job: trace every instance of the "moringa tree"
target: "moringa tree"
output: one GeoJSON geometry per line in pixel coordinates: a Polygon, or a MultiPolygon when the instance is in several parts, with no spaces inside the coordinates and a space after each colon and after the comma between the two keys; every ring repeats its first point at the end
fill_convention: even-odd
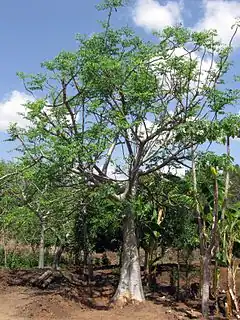
{"type": "MultiPolygon", "coordinates": [[[[49,175],[48,167],[42,163],[36,165],[30,169],[25,170],[12,178],[12,183],[11,196],[15,201],[19,211],[29,213],[35,217],[29,218],[34,221],[35,227],[35,242],[39,244],[39,268],[44,268],[44,261],[46,240],[53,244],[57,242],[59,247],[61,247],[62,243],[73,227],[73,219],[72,219],[74,208],[73,196],[77,192],[70,188],[61,188],[56,185],[49,175]],[[65,202],[61,200],[65,198],[65,202]]],[[[15,220],[18,221],[21,216],[18,217],[15,213],[15,220]]],[[[21,168],[21,165],[25,167],[25,163],[21,164],[19,162],[18,167],[21,168]]]]}
{"type": "Polygon", "coordinates": [[[79,47],[75,52],[62,52],[55,58],[42,64],[43,70],[42,74],[30,75],[20,74],[28,91],[35,95],[35,101],[27,103],[27,118],[30,124],[29,129],[21,130],[14,126],[10,130],[13,138],[20,139],[24,151],[29,160],[40,159],[51,166],[56,180],[63,175],[67,177],[78,177],[78,181],[92,189],[102,185],[107,186],[106,196],[120,203],[122,207],[123,231],[123,251],[120,281],[114,297],[115,301],[143,301],[144,297],[141,280],[135,224],[134,202],[136,198],[140,178],[170,167],[179,166],[188,158],[191,148],[207,139],[218,113],[223,111],[225,105],[232,103],[235,97],[234,90],[219,91],[218,86],[228,69],[228,57],[230,53],[230,47],[223,47],[215,38],[215,32],[193,32],[180,26],[166,28],[161,34],[157,34],[154,42],[145,42],[126,27],[114,31],[110,24],[111,15],[115,6],[122,1],[107,1],[104,8],[109,10],[108,22],[103,24],[103,31],[88,37],[78,35],[79,47]],[[214,114],[214,121],[209,120],[214,114]]]}

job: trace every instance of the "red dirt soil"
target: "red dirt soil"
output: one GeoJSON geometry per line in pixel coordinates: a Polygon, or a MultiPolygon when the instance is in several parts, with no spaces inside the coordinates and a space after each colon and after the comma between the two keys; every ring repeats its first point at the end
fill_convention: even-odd
{"type": "Polygon", "coordinates": [[[123,308],[113,308],[106,310],[96,310],[96,306],[100,309],[106,308],[108,300],[106,297],[91,299],[95,307],[95,309],[69,299],[61,295],[58,290],[51,291],[23,286],[13,286],[8,285],[8,280],[12,277],[12,273],[8,271],[0,270],[0,320],[104,320],[123,320],[127,319],[132,320],[166,320],[183,319],[176,311],[172,310],[169,306],[165,307],[148,301],[143,304],[135,305],[130,305],[123,308]]]}
{"type": "MultiPolygon", "coordinates": [[[[95,272],[95,278],[99,278],[92,287],[91,294],[91,299],[88,286],[74,284],[63,279],[59,283],[55,283],[52,288],[42,289],[29,285],[29,279],[34,276],[39,276],[39,270],[0,270],[0,320],[126,320],[183,320],[192,318],[199,319],[203,319],[199,313],[199,300],[191,301],[187,305],[182,302],[177,303],[169,297],[169,292],[163,293],[157,292],[148,295],[148,301],[142,304],[136,305],[129,305],[123,308],[118,307],[112,308],[108,308],[109,301],[116,287],[118,276],[114,274],[115,270],[100,270],[95,272]],[[27,279],[28,281],[22,285],[18,284],[13,285],[14,280],[20,279],[27,279]],[[190,312],[195,317],[188,317],[186,313],[187,308],[190,312]],[[114,281],[111,283],[112,276],[114,281]]],[[[221,270],[221,288],[226,288],[226,271],[223,267],[221,270]]],[[[165,285],[169,284],[169,276],[164,272],[159,279],[160,284],[165,285]]],[[[240,278],[238,274],[237,281],[238,292],[240,292],[240,278]]],[[[71,275],[70,270],[67,275],[71,275]]],[[[77,276],[77,272],[73,275],[77,276]]]]}
{"type": "Polygon", "coordinates": [[[141,305],[126,306],[125,308],[121,309],[99,310],[85,309],[79,304],[65,299],[59,295],[56,294],[42,295],[38,292],[29,288],[19,287],[8,287],[0,292],[0,320],[57,320],[65,319],[74,320],[109,320],[119,320],[130,319],[143,320],[147,319],[152,320],[167,320],[180,319],[169,310],[171,309],[148,302],[141,305]]]}

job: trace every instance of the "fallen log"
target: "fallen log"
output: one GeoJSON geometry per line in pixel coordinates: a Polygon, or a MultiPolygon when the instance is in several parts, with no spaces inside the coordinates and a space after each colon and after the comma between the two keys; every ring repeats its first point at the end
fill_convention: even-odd
{"type": "Polygon", "coordinates": [[[45,289],[46,288],[57,278],[55,277],[59,277],[59,274],[54,273],[53,272],[50,276],[41,283],[41,288],[45,289]]]}
{"type": "Polygon", "coordinates": [[[87,283],[83,280],[78,278],[73,274],[69,273],[68,275],[66,272],[60,271],[60,273],[62,276],[64,278],[71,284],[78,286],[82,286],[86,284],[87,283]]]}
{"type": "Polygon", "coordinates": [[[48,270],[44,272],[44,273],[37,277],[31,280],[30,282],[32,286],[42,287],[42,286],[47,279],[53,274],[52,270],[48,270]]]}

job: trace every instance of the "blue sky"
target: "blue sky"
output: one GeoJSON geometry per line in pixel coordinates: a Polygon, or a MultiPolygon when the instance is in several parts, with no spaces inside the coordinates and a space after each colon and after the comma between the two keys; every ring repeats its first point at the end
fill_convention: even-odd
{"type": "MultiPolygon", "coordinates": [[[[21,82],[16,75],[17,70],[32,73],[40,72],[40,63],[55,56],[62,50],[73,50],[77,47],[74,37],[76,33],[90,34],[100,30],[98,21],[104,17],[102,12],[98,12],[94,6],[101,1],[91,0],[70,0],[66,2],[62,0],[43,0],[39,1],[29,0],[2,0],[0,16],[1,53],[0,66],[1,73],[0,84],[0,158],[9,159],[15,154],[7,152],[15,147],[11,144],[3,142],[7,126],[11,120],[23,124],[17,113],[22,110],[21,104],[25,102],[28,97],[21,82]]],[[[185,26],[200,30],[207,28],[214,28],[218,29],[221,39],[227,42],[232,32],[231,27],[235,17],[240,16],[240,0],[174,0],[170,1],[152,0],[130,0],[130,6],[115,14],[114,21],[116,26],[128,24],[135,29],[137,33],[145,38],[151,38],[151,29],[161,29],[165,26],[182,22],[185,26]]],[[[235,51],[233,57],[235,62],[234,73],[240,74],[239,50],[240,46],[240,31],[235,42],[235,51]]],[[[234,141],[232,148],[236,161],[240,164],[240,157],[239,153],[240,141],[234,141]]],[[[216,151],[221,151],[221,147],[216,147],[216,151]]]]}

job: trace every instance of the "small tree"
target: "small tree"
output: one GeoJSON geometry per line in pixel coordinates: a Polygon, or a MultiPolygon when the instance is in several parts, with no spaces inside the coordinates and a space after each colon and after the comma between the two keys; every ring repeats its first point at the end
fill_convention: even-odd
{"type": "Polygon", "coordinates": [[[41,165],[37,165],[27,170],[17,176],[16,177],[16,184],[17,188],[13,191],[12,196],[18,199],[18,207],[32,212],[38,220],[39,234],[35,236],[39,241],[39,268],[43,268],[44,266],[45,240],[47,231],[51,230],[51,238],[50,242],[54,243],[55,239],[60,240],[66,237],[66,234],[62,236],[63,230],[67,227],[69,217],[67,217],[71,208],[71,203],[70,190],[66,190],[55,186],[49,175],[48,167],[41,165]],[[67,197],[68,201],[63,201],[64,197],[67,197]]]}

